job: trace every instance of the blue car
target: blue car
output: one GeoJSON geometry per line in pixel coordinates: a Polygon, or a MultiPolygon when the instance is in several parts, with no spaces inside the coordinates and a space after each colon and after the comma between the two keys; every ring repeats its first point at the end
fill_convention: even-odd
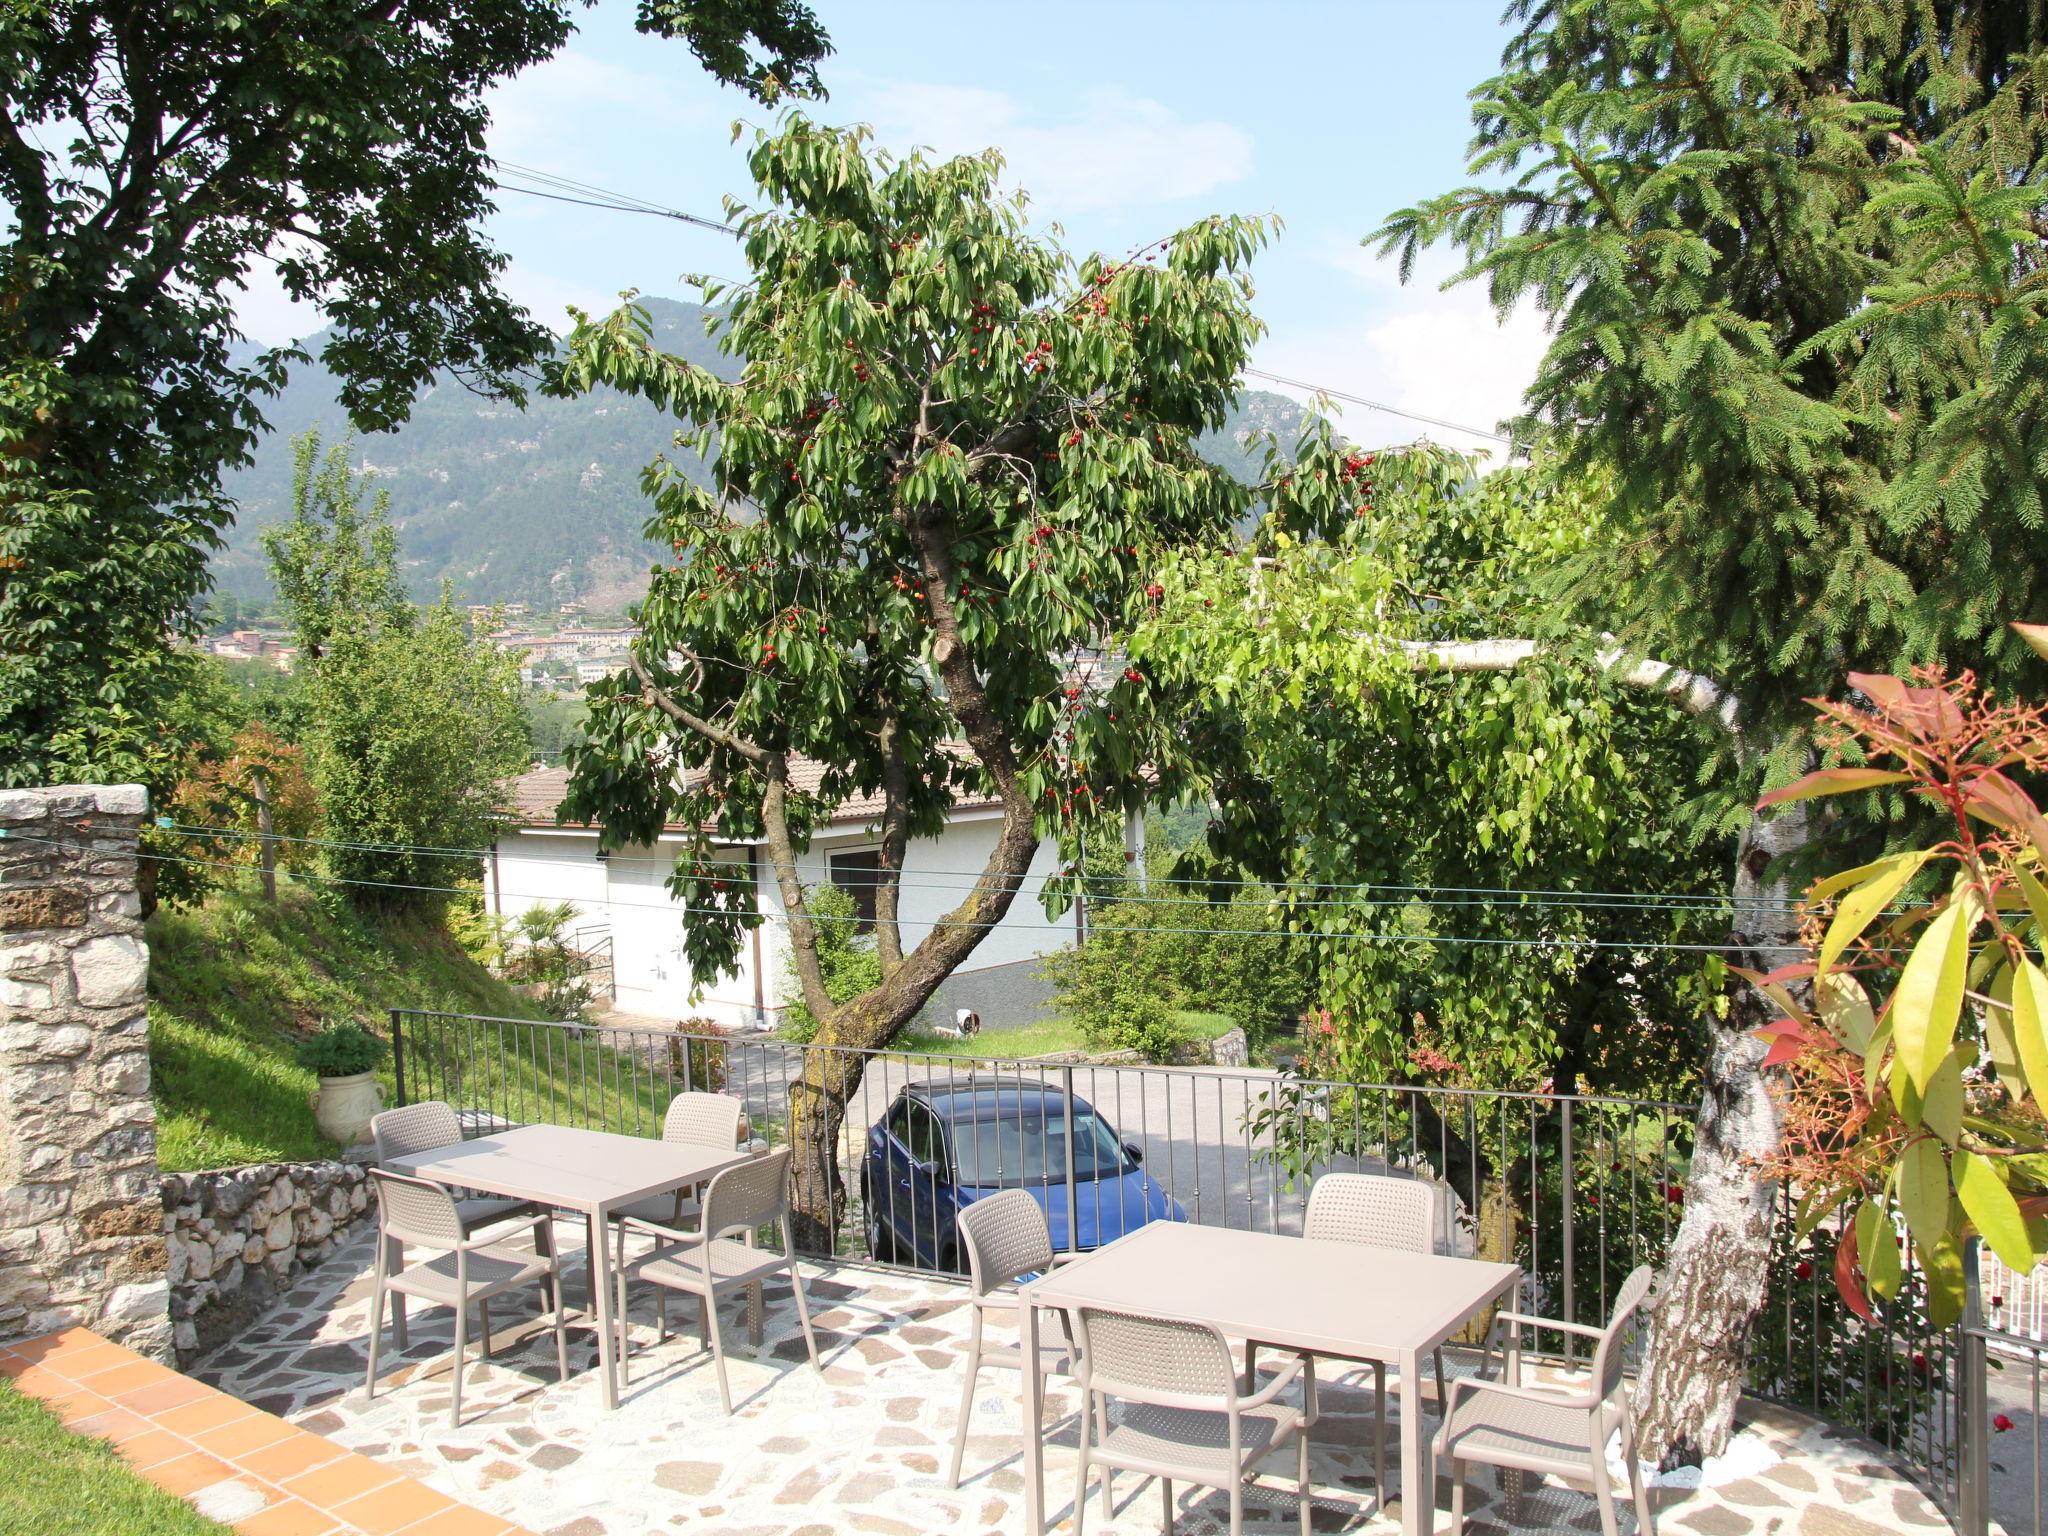
{"type": "MultiPolygon", "coordinates": [[[[1025,1083],[964,1080],[923,1081],[906,1086],[870,1132],[860,1182],[867,1244],[873,1258],[958,1272],[966,1267],[956,1219],[964,1207],[1006,1188],[1025,1188],[1046,1212],[1055,1250],[1068,1247],[1067,1097],[1058,1089],[1025,1083]]],[[[1126,1141],[1085,1100],[1075,1097],[1073,1103],[1074,1247],[1094,1249],[1155,1220],[1186,1221],[1185,1210],[1141,1168],[1141,1151],[1126,1141]]]]}

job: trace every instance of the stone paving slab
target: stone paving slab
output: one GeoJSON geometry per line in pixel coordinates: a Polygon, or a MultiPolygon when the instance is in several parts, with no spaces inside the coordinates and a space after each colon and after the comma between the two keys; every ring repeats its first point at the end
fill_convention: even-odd
{"type": "MultiPolygon", "coordinates": [[[[1023,1536],[1020,1403],[1013,1373],[984,1371],[974,1405],[962,1488],[948,1488],[945,1475],[960,1393],[967,1313],[963,1290],[946,1282],[849,1267],[804,1265],[824,1370],[810,1369],[786,1286],[766,1286],[764,1347],[751,1347],[738,1301],[722,1315],[736,1414],[721,1414],[714,1372],[686,1298],[670,1314],[679,1332],[657,1343],[650,1291],[634,1292],[632,1375],[617,1413],[602,1409],[591,1331],[572,1330],[569,1381],[557,1381],[551,1336],[534,1307],[507,1297],[492,1309],[499,1329],[495,1359],[468,1365],[462,1426],[447,1426],[449,1314],[415,1311],[409,1353],[385,1346],[386,1373],[373,1400],[363,1390],[372,1249],[365,1237],[310,1274],[266,1320],[194,1368],[219,1388],[469,1504],[553,1536],[637,1536],[648,1532],[715,1531],[728,1536],[917,1536],[946,1529],[1023,1536]]],[[[1777,1458],[1755,1476],[1708,1490],[1657,1490],[1658,1526],[1680,1536],[1872,1536],[1949,1530],[1932,1503],[1870,1445],[1781,1408],[1746,1403],[1745,1422],[1777,1458]]],[[[1314,1529],[1379,1534],[1398,1530],[1399,1489],[1383,1508],[1373,1484],[1371,1372],[1328,1364],[1312,1449],[1314,1529]]],[[[1511,1516],[1483,1468],[1468,1496],[1469,1528],[1480,1536],[1540,1530],[1599,1530],[1593,1499],[1549,1483],[1533,1489],[1511,1516]]],[[[1074,1393],[1056,1380],[1049,1392],[1048,1511],[1063,1528],[1072,1529],[1074,1393]]],[[[1120,1473],[1110,1518],[1094,1492],[1086,1526],[1103,1536],[1158,1532],[1161,1504],[1148,1480],[1120,1473]]],[[[1275,1535],[1299,1529],[1289,1464],[1247,1493],[1246,1529],[1275,1535]]],[[[1228,1528],[1222,1495],[1176,1485],[1177,1529],[1192,1536],[1228,1528]]],[[[1448,1481],[1437,1479],[1437,1529],[1448,1529],[1448,1481]]]]}

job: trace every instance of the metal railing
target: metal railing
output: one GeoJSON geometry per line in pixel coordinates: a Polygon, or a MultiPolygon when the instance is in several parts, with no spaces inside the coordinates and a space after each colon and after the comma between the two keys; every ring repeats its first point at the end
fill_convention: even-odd
{"type": "MultiPolygon", "coordinates": [[[[1402,1171],[1437,1182],[1453,1251],[1516,1262],[1526,1271],[1531,1309],[1570,1322],[1604,1320],[1614,1290],[1639,1262],[1660,1267],[1679,1223],[1694,1126],[1691,1107],[1649,1100],[1337,1082],[1250,1068],[1163,1067],[990,1059],[963,1040],[957,1053],[852,1050],[766,1039],[396,1010],[390,1014],[398,1102],[446,1099],[478,1124],[547,1122],[658,1136],[667,1101],[682,1090],[718,1090],[744,1099],[754,1134],[785,1145],[792,1093],[839,1070],[859,1069],[818,1176],[844,1192],[811,1250],[843,1260],[954,1268],[949,1185],[1003,1183],[1041,1190],[1057,1248],[1092,1247],[1163,1214],[1226,1227],[1298,1234],[1313,1178],[1330,1171],[1402,1171]],[[1002,1101],[994,1123],[965,1148],[915,1117],[947,1088],[974,1088],[1002,1101]]],[[[1946,1512],[1959,1508],[1963,1330],[1929,1325],[1912,1271],[1872,1325],[1843,1307],[1830,1282],[1838,1229],[1827,1222],[1796,1245],[1790,1193],[1781,1204],[1767,1302],[1750,1359],[1750,1389],[1865,1434],[1908,1467],[1946,1512]]],[[[1554,1352],[1570,1359],[1571,1336],[1557,1334],[1554,1352]]]]}
{"type": "Polygon", "coordinates": [[[1962,1411],[1960,1417],[1957,1528],[1961,1536],[1989,1536],[1994,1520],[2011,1536],[2043,1533],[2042,1387],[2044,1355],[2048,1355],[2048,1270],[2014,1273],[1972,1239],[1965,1255],[1966,1298],[1962,1332],[1962,1411]]]}

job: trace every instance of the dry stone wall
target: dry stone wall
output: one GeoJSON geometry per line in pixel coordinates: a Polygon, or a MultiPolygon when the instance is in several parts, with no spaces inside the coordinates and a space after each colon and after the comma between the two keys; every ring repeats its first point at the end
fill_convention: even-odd
{"type": "Polygon", "coordinates": [[[147,1044],[147,951],[142,937],[135,851],[147,795],[137,786],[58,786],[0,791],[0,1339],[83,1325],[142,1352],[164,1357],[170,1349],[166,1240],[159,1190],[147,1044]]]}
{"type": "Polygon", "coordinates": [[[345,1160],[261,1165],[163,1176],[162,1201],[167,1228],[170,1304],[177,1358],[184,1365],[240,1331],[271,1305],[307,1269],[321,1262],[364,1218],[372,1205],[365,1166],[345,1160]]]}

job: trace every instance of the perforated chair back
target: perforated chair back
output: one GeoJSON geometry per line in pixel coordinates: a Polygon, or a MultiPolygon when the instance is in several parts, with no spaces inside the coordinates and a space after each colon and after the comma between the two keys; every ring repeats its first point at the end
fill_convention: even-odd
{"type": "Polygon", "coordinates": [[[369,1170],[379,1207],[380,1228],[384,1236],[427,1247],[447,1250],[458,1247],[464,1239],[462,1221],[454,1198],[447,1189],[431,1181],[378,1168],[369,1170]]]}
{"type": "Polygon", "coordinates": [[[710,1182],[703,1201],[702,1230],[706,1237],[715,1239],[736,1232],[747,1232],[784,1216],[788,1209],[788,1187],[789,1149],[782,1149],[732,1167],[716,1175],[710,1182]]]}
{"type": "Polygon", "coordinates": [[[1229,1346],[1217,1330],[1198,1323],[1085,1307],[1077,1311],[1081,1360],[1088,1390],[1130,1401],[1168,1407],[1224,1409],[1236,1400],[1236,1368],[1229,1346]]]}
{"type": "Polygon", "coordinates": [[[711,1146],[727,1150],[737,1145],[746,1120],[744,1103],[739,1098],[720,1093],[691,1091],[679,1093],[671,1100],[664,1117],[663,1139],[666,1143],[711,1146]]]}
{"type": "Polygon", "coordinates": [[[1592,1369],[1595,1394],[1602,1399],[1610,1397],[1622,1384],[1625,1361],[1621,1339],[1631,1320],[1645,1301],[1653,1283],[1654,1271],[1645,1264],[1630,1272],[1618,1293],[1608,1322],[1596,1347],[1592,1369]]]}
{"type": "Polygon", "coordinates": [[[1315,1180],[1304,1219],[1304,1237],[1350,1242],[1426,1254],[1437,1252],[1440,1199],[1436,1186],[1420,1178],[1350,1173],[1329,1173],[1315,1180]]]}
{"type": "Polygon", "coordinates": [[[971,1288],[975,1296],[984,1296],[1026,1274],[1050,1269],[1054,1255],[1045,1211],[1028,1192],[1013,1188],[970,1204],[958,1216],[958,1228],[966,1250],[971,1288]]]}
{"type": "Polygon", "coordinates": [[[372,1117],[371,1128],[378,1161],[385,1163],[396,1157],[413,1155],[453,1145],[463,1139],[458,1117],[451,1106],[441,1101],[425,1101],[383,1111],[372,1117]]]}

